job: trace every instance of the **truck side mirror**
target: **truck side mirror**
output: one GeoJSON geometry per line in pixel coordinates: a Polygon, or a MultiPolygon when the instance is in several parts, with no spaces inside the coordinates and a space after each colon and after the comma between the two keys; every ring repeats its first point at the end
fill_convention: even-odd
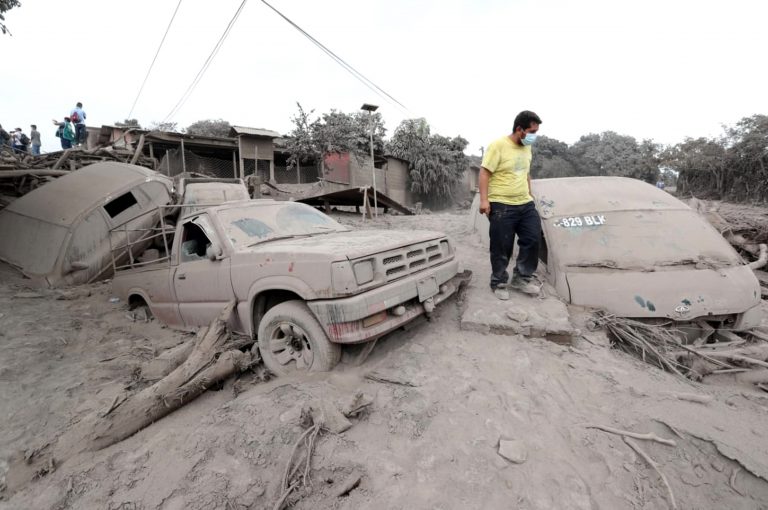
{"type": "Polygon", "coordinates": [[[217,243],[213,242],[206,248],[206,255],[209,260],[214,261],[218,260],[222,256],[223,252],[221,247],[217,243]]]}

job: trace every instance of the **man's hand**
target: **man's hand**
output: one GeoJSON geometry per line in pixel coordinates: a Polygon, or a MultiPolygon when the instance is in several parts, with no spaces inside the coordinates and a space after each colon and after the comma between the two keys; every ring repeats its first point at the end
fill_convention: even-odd
{"type": "Polygon", "coordinates": [[[491,209],[490,202],[487,200],[481,200],[480,205],[480,210],[479,208],[480,213],[485,215],[489,217],[491,209]]]}

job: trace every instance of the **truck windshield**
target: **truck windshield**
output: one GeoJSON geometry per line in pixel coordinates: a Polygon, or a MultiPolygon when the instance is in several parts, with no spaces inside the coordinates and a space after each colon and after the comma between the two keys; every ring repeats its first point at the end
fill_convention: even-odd
{"type": "Polygon", "coordinates": [[[226,236],[236,250],[278,238],[286,238],[302,236],[320,235],[332,232],[343,232],[349,230],[324,214],[307,205],[295,203],[251,204],[240,207],[224,209],[217,212],[226,236]]]}

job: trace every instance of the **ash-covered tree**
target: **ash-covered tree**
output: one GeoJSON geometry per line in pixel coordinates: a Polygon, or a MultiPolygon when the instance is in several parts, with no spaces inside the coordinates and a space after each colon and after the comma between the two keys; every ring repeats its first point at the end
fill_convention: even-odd
{"type": "Polygon", "coordinates": [[[534,178],[545,178],[568,177],[577,175],[574,165],[569,161],[568,148],[567,144],[556,139],[542,135],[537,138],[537,140],[533,148],[533,157],[531,165],[531,176],[534,178]]]}
{"type": "Polygon", "coordinates": [[[409,162],[411,190],[421,196],[422,200],[431,206],[440,206],[445,204],[451,199],[456,188],[468,167],[468,161],[464,152],[469,142],[460,136],[451,138],[431,133],[430,127],[425,118],[418,119],[408,119],[401,122],[388,145],[388,151],[394,156],[409,162]]]}
{"type": "Polygon", "coordinates": [[[632,177],[651,183],[655,183],[659,175],[658,146],[648,139],[639,144],[635,138],[609,131],[598,134],[591,134],[583,136],[568,149],[568,159],[575,168],[576,175],[582,176],[595,175],[632,177]]]}
{"type": "Polygon", "coordinates": [[[207,119],[197,121],[187,126],[185,133],[191,135],[213,137],[228,137],[232,127],[230,123],[222,119],[207,119]]]}
{"type": "Polygon", "coordinates": [[[178,122],[156,122],[156,121],[149,124],[148,129],[152,131],[170,132],[179,133],[183,133],[185,129],[178,129],[178,122]]]}
{"type": "Polygon", "coordinates": [[[702,138],[688,138],[683,142],[668,148],[662,153],[661,158],[664,165],[676,170],[679,174],[677,184],[677,192],[682,195],[695,194],[703,198],[721,198],[724,186],[727,166],[727,152],[723,143],[715,139],[702,138]]]}
{"type": "Polygon", "coordinates": [[[141,126],[138,120],[134,118],[135,119],[125,119],[122,121],[116,121],[114,124],[119,127],[132,127],[140,129],[142,127],[141,126]]]}
{"type": "Polygon", "coordinates": [[[0,30],[4,34],[11,34],[7,27],[5,23],[5,13],[13,8],[22,6],[18,0],[0,0],[0,30]]]}
{"type": "Polygon", "coordinates": [[[288,162],[291,167],[312,160],[323,160],[326,155],[348,153],[354,156],[359,164],[363,164],[370,151],[370,130],[372,124],[374,129],[373,138],[374,151],[380,153],[384,151],[384,137],[386,133],[382,117],[378,112],[370,116],[366,113],[358,112],[349,114],[335,110],[323,114],[318,118],[311,120],[314,110],[306,111],[298,102],[298,113],[290,119],[295,126],[288,136],[287,148],[290,154],[288,162]]]}
{"type": "Polygon", "coordinates": [[[768,115],[755,115],[741,119],[735,126],[725,127],[723,137],[709,139],[705,138],[689,139],[664,151],[662,158],[665,165],[679,172],[677,187],[678,194],[739,201],[767,201],[768,191],[768,115]]]}

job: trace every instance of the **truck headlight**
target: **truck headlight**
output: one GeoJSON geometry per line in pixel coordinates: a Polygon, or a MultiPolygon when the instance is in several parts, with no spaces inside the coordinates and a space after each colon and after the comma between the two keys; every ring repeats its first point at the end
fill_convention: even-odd
{"type": "Polygon", "coordinates": [[[356,283],[359,285],[363,285],[373,281],[374,277],[374,267],[372,258],[354,263],[353,269],[355,277],[356,283]]]}
{"type": "Polygon", "coordinates": [[[357,290],[357,285],[355,279],[355,275],[352,269],[351,264],[347,261],[342,262],[334,262],[331,267],[332,269],[332,285],[334,293],[339,294],[349,294],[357,290]]]}
{"type": "Polygon", "coordinates": [[[453,250],[451,245],[449,241],[447,240],[443,240],[440,242],[440,246],[442,257],[445,259],[449,258],[453,253],[453,250]]]}

